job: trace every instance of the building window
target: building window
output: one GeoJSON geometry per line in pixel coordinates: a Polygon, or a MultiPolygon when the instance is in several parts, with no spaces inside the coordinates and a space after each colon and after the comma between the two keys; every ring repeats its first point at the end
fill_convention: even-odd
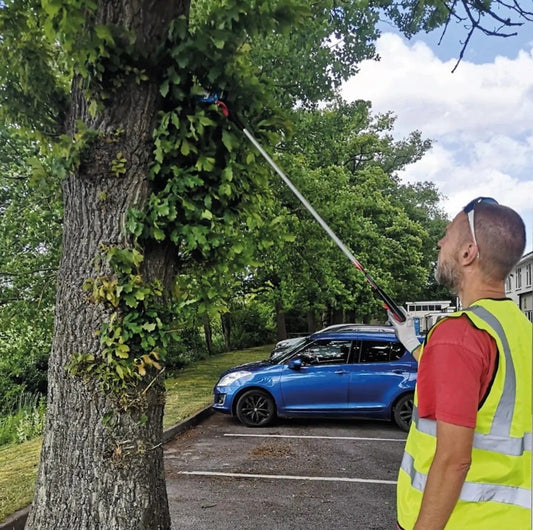
{"type": "Polygon", "coordinates": [[[532,265],[530,262],[526,267],[526,287],[530,287],[532,283],[532,265]]]}
{"type": "Polygon", "coordinates": [[[521,272],[522,274],[522,270],[521,268],[517,268],[516,271],[516,283],[515,285],[516,289],[520,289],[522,286],[522,277],[521,272]]]}
{"type": "Polygon", "coordinates": [[[506,284],[506,291],[509,292],[511,291],[512,287],[511,279],[512,275],[510,275],[507,277],[506,284]]]}

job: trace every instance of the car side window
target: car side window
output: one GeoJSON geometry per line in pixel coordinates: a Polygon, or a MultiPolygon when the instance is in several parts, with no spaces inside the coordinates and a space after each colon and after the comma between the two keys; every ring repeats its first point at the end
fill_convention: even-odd
{"type": "Polygon", "coordinates": [[[347,340],[318,340],[309,345],[298,354],[305,364],[315,365],[332,364],[346,364],[349,354],[351,345],[351,341],[347,340]]]}
{"type": "Polygon", "coordinates": [[[375,340],[373,341],[362,341],[360,345],[360,352],[359,363],[382,363],[389,362],[400,359],[405,352],[405,348],[398,342],[384,341],[375,340]]]}

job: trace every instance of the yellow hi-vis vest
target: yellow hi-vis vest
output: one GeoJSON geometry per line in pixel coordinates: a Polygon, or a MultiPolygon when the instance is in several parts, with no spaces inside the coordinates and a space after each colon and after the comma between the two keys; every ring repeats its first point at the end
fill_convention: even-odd
{"type": "MultiPolygon", "coordinates": [[[[467,316],[475,327],[486,331],[495,339],[498,350],[498,363],[494,380],[487,397],[478,411],[471,458],[471,466],[468,472],[457,503],[446,525],[446,530],[526,530],[531,528],[531,461],[532,391],[532,325],[512,300],[482,300],[462,311],[454,313],[449,317],[467,316]]],[[[418,396],[415,388],[413,417],[398,478],[397,495],[398,522],[405,530],[412,530],[419,514],[425,485],[436,447],[436,421],[419,418],[417,412],[418,396]]],[[[426,343],[429,338],[435,327],[427,334],[426,343]]],[[[423,361],[423,350],[419,362],[423,361]]]]}

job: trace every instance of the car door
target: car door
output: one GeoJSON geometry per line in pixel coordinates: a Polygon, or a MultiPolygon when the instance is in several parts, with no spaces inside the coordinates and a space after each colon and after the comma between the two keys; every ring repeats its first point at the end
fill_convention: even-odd
{"type": "Polygon", "coordinates": [[[346,368],[351,346],[351,340],[326,340],[317,340],[309,344],[296,355],[296,359],[301,359],[303,365],[296,369],[290,367],[290,363],[284,366],[280,380],[280,386],[282,402],[279,412],[296,413],[318,413],[323,412],[346,411],[348,402],[349,373],[346,368]]]}
{"type": "Polygon", "coordinates": [[[349,372],[349,407],[351,411],[358,412],[388,410],[395,398],[403,392],[414,390],[416,379],[416,361],[407,353],[404,348],[395,338],[375,337],[358,341],[355,345],[350,363],[346,366],[349,372]]]}

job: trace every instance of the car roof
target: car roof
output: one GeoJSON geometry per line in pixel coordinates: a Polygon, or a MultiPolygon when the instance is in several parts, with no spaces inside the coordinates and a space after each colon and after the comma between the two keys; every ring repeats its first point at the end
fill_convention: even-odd
{"type": "MultiPolygon", "coordinates": [[[[392,325],[380,325],[351,324],[348,324],[330,329],[326,328],[313,334],[308,337],[308,341],[319,340],[373,340],[398,341],[396,334],[392,325]]],[[[421,342],[425,339],[423,335],[416,335],[421,342]]]]}
{"type": "Polygon", "coordinates": [[[348,338],[348,335],[352,335],[371,334],[371,335],[378,334],[384,334],[395,335],[394,329],[392,326],[382,325],[352,324],[343,324],[329,327],[314,333],[308,337],[312,339],[317,338],[323,338],[331,336],[348,338]]]}

